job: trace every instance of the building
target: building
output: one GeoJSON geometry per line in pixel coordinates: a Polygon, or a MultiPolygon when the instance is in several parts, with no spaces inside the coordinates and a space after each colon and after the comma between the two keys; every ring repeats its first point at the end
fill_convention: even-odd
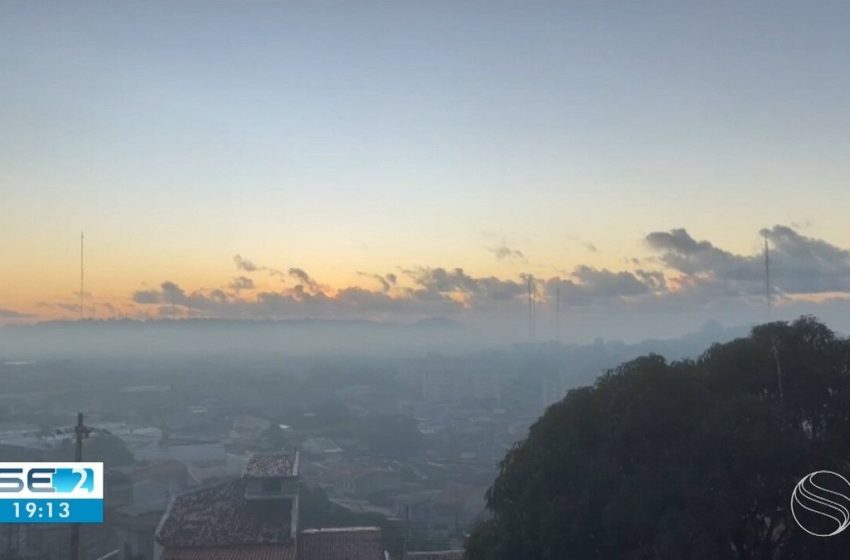
{"type": "Polygon", "coordinates": [[[340,528],[309,529],[301,532],[299,538],[297,560],[384,560],[386,556],[380,542],[381,533],[378,527],[346,527],[340,528]]]}
{"type": "Polygon", "coordinates": [[[407,552],[403,560],[463,560],[464,556],[464,549],[454,549],[452,550],[435,551],[425,552],[407,552]]]}
{"type": "Polygon", "coordinates": [[[185,464],[174,460],[140,466],[137,465],[113,468],[108,471],[107,478],[110,482],[110,499],[129,504],[135,504],[154,501],[166,501],[187,489],[190,485],[189,470],[185,464]]]}
{"type": "Polygon", "coordinates": [[[312,456],[320,457],[337,456],[342,454],[343,450],[330,438],[322,436],[306,439],[301,446],[304,452],[312,456]]]}
{"type": "Polygon", "coordinates": [[[124,559],[137,558],[150,559],[154,557],[154,542],[152,538],[161,519],[168,506],[168,501],[152,501],[111,509],[107,513],[109,523],[119,543],[120,558],[124,559]]]}
{"type": "Polygon", "coordinates": [[[188,492],[174,498],[156,530],[154,560],[384,560],[380,528],[358,527],[299,530],[298,465],[300,456],[296,455],[255,455],[250,457],[240,479],[188,492]]]}

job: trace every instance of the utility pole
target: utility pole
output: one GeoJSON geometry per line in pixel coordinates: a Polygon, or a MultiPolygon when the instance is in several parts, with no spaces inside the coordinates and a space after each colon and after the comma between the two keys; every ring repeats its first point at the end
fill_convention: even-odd
{"type": "MultiPolygon", "coordinates": [[[[83,424],[83,414],[78,411],[77,419],[77,423],[74,430],[75,436],[75,462],[82,462],[82,440],[88,437],[89,433],[89,429],[83,424]]],[[[80,546],[80,526],[77,522],[71,525],[70,560],[79,560],[80,546]]]]}

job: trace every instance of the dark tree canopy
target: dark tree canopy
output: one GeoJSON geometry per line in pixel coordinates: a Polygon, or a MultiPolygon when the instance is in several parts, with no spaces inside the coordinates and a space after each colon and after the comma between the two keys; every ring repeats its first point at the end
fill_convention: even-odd
{"type": "MultiPolygon", "coordinates": [[[[83,443],[83,460],[104,462],[105,467],[124,466],[134,464],[135,458],[122,439],[106,432],[100,432],[92,437],[85,439],[83,443]]],[[[73,461],[75,450],[72,440],[66,438],[56,451],[56,460],[67,461],[73,461]]]]}
{"type": "Polygon", "coordinates": [[[850,344],[813,319],[805,317],[793,323],[771,323],[754,328],[749,337],[711,347],[698,360],[670,363],[654,354],[624,364],[600,377],[593,386],[573,390],[533,425],[526,440],[516,445],[502,461],[499,476],[487,495],[491,518],[477,525],[467,543],[467,557],[473,560],[656,559],[813,559],[846,558],[850,553],[850,530],[833,538],[815,538],[801,531],[790,515],[790,496],[800,477],[822,468],[850,476],[850,344]]]}

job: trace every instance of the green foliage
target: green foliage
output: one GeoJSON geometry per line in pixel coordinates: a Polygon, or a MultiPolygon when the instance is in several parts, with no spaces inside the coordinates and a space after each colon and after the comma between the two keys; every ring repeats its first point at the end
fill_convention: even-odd
{"type": "MultiPolygon", "coordinates": [[[[109,467],[130,465],[134,463],[135,458],[122,439],[106,432],[101,432],[83,440],[83,461],[91,461],[104,462],[105,466],[109,467]]],[[[57,450],[57,460],[66,461],[74,461],[74,444],[72,440],[64,440],[57,450]]]]}
{"type": "Polygon", "coordinates": [[[528,438],[508,452],[487,498],[492,517],[476,526],[467,543],[467,557],[472,560],[527,559],[763,559],[844,558],[850,551],[850,536],[816,539],[797,528],[788,506],[793,488],[802,475],[823,468],[850,475],[850,342],[836,337],[828,328],[809,317],[790,324],[772,323],[755,328],[749,337],[712,347],[695,362],[668,363],[656,354],[636,359],[600,377],[593,386],[572,390],[531,428],[528,438]],[[773,346],[778,350],[782,389],[781,399],[773,346]]]}

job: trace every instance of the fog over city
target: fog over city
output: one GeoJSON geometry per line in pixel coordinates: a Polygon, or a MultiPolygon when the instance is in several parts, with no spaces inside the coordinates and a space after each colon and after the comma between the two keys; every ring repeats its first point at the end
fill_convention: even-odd
{"type": "Polygon", "coordinates": [[[850,71],[850,5],[838,2],[378,2],[217,0],[34,2],[0,0],[0,560],[832,560],[850,551],[850,266],[850,71]]]}

